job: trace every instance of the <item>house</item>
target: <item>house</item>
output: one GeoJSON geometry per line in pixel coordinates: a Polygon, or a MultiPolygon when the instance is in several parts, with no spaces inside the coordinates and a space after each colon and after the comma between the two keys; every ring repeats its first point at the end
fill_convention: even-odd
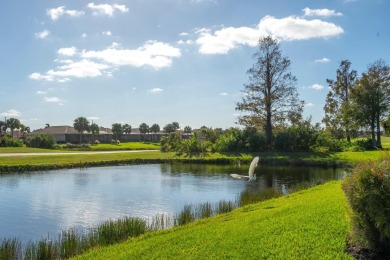
{"type": "MultiPolygon", "coordinates": [[[[53,136],[58,143],[80,143],[80,134],[73,126],[52,126],[41,129],[34,130],[27,135],[44,134],[53,136]]],[[[93,142],[96,140],[103,143],[110,143],[113,138],[112,132],[110,128],[99,127],[99,134],[94,136],[86,131],[83,132],[81,143],[87,143],[93,142]]]]}

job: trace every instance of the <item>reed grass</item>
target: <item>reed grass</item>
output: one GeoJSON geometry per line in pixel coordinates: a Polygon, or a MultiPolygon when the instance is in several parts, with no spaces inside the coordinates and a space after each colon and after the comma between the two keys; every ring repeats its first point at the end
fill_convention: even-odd
{"type": "Polygon", "coordinates": [[[22,248],[20,240],[16,238],[11,238],[13,239],[4,239],[1,241],[0,248],[0,259],[19,259],[21,255],[22,248]]]}

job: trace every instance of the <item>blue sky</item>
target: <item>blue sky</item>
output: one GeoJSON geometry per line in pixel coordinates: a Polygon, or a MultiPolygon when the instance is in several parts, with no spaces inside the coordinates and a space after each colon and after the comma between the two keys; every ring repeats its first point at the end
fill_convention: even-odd
{"type": "Polygon", "coordinates": [[[42,128],[47,123],[54,125],[72,125],[75,117],[84,116],[100,125],[108,127],[117,122],[124,123],[137,127],[142,123],[164,125],[177,120],[181,126],[235,127],[238,113],[235,109],[236,103],[241,100],[241,92],[248,79],[246,72],[254,62],[252,58],[259,37],[269,35],[279,39],[283,53],[292,60],[291,72],[298,78],[297,88],[306,105],[304,113],[305,117],[312,116],[314,122],[320,122],[324,114],[323,108],[328,90],[326,78],[334,79],[340,60],[349,59],[352,63],[352,68],[362,73],[369,64],[381,58],[389,64],[390,29],[389,24],[390,0],[319,0],[315,1],[255,0],[149,0],[85,1],[43,0],[7,1],[0,2],[0,51],[0,117],[16,117],[32,129],[42,128]]]}

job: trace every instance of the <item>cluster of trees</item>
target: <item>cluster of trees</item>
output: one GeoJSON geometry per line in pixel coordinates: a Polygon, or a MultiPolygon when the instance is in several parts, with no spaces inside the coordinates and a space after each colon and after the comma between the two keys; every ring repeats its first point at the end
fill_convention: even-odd
{"type": "Polygon", "coordinates": [[[23,138],[27,132],[28,134],[30,131],[30,127],[26,126],[19,121],[21,120],[14,118],[8,118],[10,119],[6,119],[3,121],[0,120],[0,136],[6,135],[9,128],[11,137],[15,136],[14,135],[14,131],[16,130],[19,131],[22,135],[23,138]]]}
{"type": "Polygon", "coordinates": [[[10,118],[3,121],[0,120],[0,146],[3,147],[19,147],[23,145],[24,144],[22,143],[26,141],[26,134],[30,132],[30,127],[26,126],[20,122],[21,121],[15,118],[10,118]],[[14,138],[14,132],[18,130],[19,134],[20,140],[14,138]]]}
{"type": "Polygon", "coordinates": [[[369,65],[367,71],[362,73],[359,78],[356,71],[351,69],[351,62],[343,59],[337,71],[335,80],[327,80],[330,90],[327,96],[325,107],[325,116],[323,122],[328,130],[335,136],[339,138],[346,138],[349,143],[352,137],[356,136],[360,129],[370,129],[372,145],[381,149],[381,125],[386,132],[389,132],[390,120],[390,68],[383,60],[379,60],[369,65]]]}
{"type": "Polygon", "coordinates": [[[237,103],[236,110],[241,111],[242,115],[238,119],[238,123],[245,126],[244,130],[234,128],[226,130],[202,128],[195,132],[191,140],[184,140],[178,135],[172,134],[161,141],[163,151],[175,151],[179,154],[185,153],[189,155],[209,151],[228,152],[251,151],[260,151],[272,149],[288,151],[306,151],[316,149],[339,151],[347,147],[352,147],[351,139],[368,128],[371,133],[371,144],[361,141],[354,144],[357,149],[366,149],[370,147],[381,147],[381,125],[388,134],[390,130],[390,69],[383,60],[379,60],[370,65],[367,70],[359,76],[356,71],[351,69],[351,62],[347,60],[341,61],[335,80],[327,79],[330,90],[326,99],[324,123],[324,128],[319,124],[311,125],[311,119],[303,119],[302,115],[304,103],[299,97],[296,87],[296,79],[290,72],[291,61],[282,54],[279,43],[271,37],[264,37],[259,40],[259,50],[254,54],[255,64],[246,72],[249,76],[248,84],[244,85],[243,96],[241,101],[237,103]]]}
{"type": "MultiPolygon", "coordinates": [[[[237,103],[236,109],[244,113],[237,122],[247,127],[253,127],[265,132],[267,145],[272,146],[276,143],[275,132],[303,123],[302,113],[304,102],[300,100],[295,85],[297,80],[290,72],[291,61],[282,55],[279,44],[276,39],[269,37],[259,39],[259,48],[254,56],[256,63],[246,72],[249,76],[249,83],[245,85],[242,101],[237,103]]],[[[367,70],[359,76],[356,71],[351,69],[351,62],[343,59],[337,72],[335,80],[327,80],[330,90],[326,100],[324,120],[325,128],[333,137],[340,139],[346,138],[348,143],[351,139],[360,130],[368,128],[371,133],[372,146],[381,147],[381,125],[389,132],[390,112],[390,68],[383,60],[379,60],[370,65],[367,70]]]]}

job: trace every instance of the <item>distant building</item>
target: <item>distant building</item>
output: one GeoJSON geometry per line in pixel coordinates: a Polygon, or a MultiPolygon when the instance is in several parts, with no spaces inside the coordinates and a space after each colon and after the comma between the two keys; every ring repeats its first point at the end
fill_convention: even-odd
{"type": "MultiPolygon", "coordinates": [[[[78,131],[74,127],[70,126],[51,126],[49,127],[35,130],[27,135],[44,134],[53,136],[58,143],[80,143],[80,135],[78,131]]],[[[96,140],[103,143],[110,143],[112,139],[112,133],[111,129],[107,128],[99,127],[99,134],[92,136],[92,134],[85,131],[83,133],[82,139],[82,143],[86,143],[93,142],[96,140]]]]}
{"type": "MultiPolygon", "coordinates": [[[[35,130],[26,135],[44,134],[53,136],[58,143],[74,143],[76,144],[80,142],[80,134],[71,126],[51,126],[49,127],[35,130]]],[[[161,137],[168,134],[161,132],[154,133],[150,133],[143,135],[139,132],[139,128],[133,128],[130,134],[123,133],[117,136],[120,142],[132,142],[136,141],[155,142],[160,142],[161,137]]],[[[112,132],[110,128],[99,127],[99,133],[92,137],[92,134],[85,131],[83,133],[81,143],[93,143],[96,139],[101,143],[111,143],[116,137],[112,132]]],[[[191,136],[191,134],[184,134],[180,132],[185,139],[191,136]]]]}

